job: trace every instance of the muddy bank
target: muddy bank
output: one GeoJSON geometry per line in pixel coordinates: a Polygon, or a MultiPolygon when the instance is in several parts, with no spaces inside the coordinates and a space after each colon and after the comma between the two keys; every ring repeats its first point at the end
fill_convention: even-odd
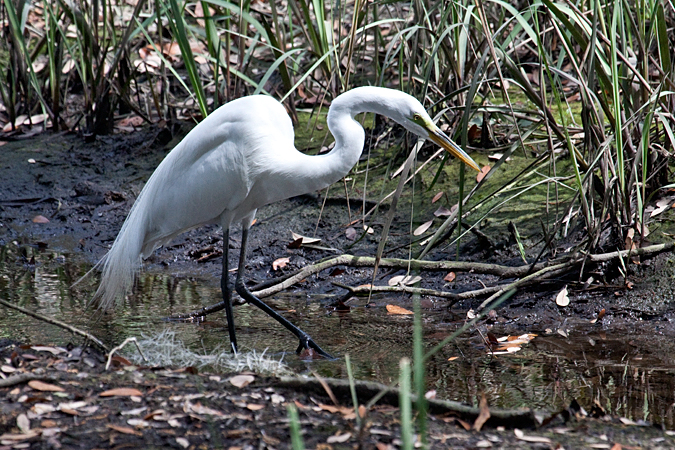
{"type": "MultiPolygon", "coordinates": [[[[94,322],[80,313],[96,287],[96,275],[72,290],[70,286],[102,256],[115,237],[140,188],[176,140],[165,129],[147,128],[130,134],[101,138],[89,145],[73,134],[45,135],[0,146],[0,245],[0,292],[3,298],[43,312],[62,316],[114,345],[128,336],[167,326],[160,318],[218,302],[222,233],[216,225],[187,232],[149,258],[136,292],[117,313],[94,322]]],[[[491,406],[507,408],[523,406],[554,412],[576,400],[589,411],[599,398],[614,422],[621,416],[673,426],[675,360],[672,294],[673,259],[667,254],[631,267],[632,290],[619,278],[608,278],[604,288],[587,290],[574,278],[550,280],[513,297],[492,316],[430,361],[428,368],[429,385],[442,397],[476,405],[482,392],[487,393],[491,406]],[[489,332],[499,336],[535,333],[539,335],[518,358],[487,357],[482,338],[489,332]],[[570,286],[571,305],[563,309],[555,304],[555,296],[565,282],[570,286]],[[525,379],[530,389],[518,389],[525,379]],[[641,416],[646,402],[649,412],[641,416]]],[[[352,355],[357,377],[393,384],[398,376],[398,360],[412,351],[411,320],[386,314],[386,304],[413,308],[408,294],[377,294],[368,309],[363,299],[351,299],[352,311],[343,314],[331,307],[346,291],[332,284],[332,280],[353,286],[372,282],[372,271],[367,268],[346,267],[324,271],[275,296],[271,304],[337,356],[352,355]]],[[[342,252],[371,257],[375,252],[385,215],[381,211],[370,224],[375,232],[349,237],[345,231],[362,204],[352,199],[350,216],[341,186],[332,187],[325,203],[322,195],[302,196],[262,208],[250,235],[248,277],[253,285],[342,252]],[[288,248],[292,232],[321,238],[321,249],[288,248]],[[274,260],[289,257],[286,267],[273,270],[274,260]]],[[[291,354],[298,342],[245,304],[234,309],[243,346],[285,358],[296,372],[308,372],[308,366],[291,354]]],[[[443,299],[424,297],[422,303],[425,320],[424,338],[429,348],[461,326],[468,311],[482,300],[457,302],[450,309],[443,299]]],[[[523,264],[505,229],[494,226],[483,229],[496,246],[489,248],[474,235],[462,242],[462,259],[513,265],[523,264]]],[[[45,335],[45,324],[25,322],[19,314],[7,313],[3,336],[28,344],[65,344],[72,339],[66,335],[45,335]]],[[[188,344],[198,348],[213,348],[227,340],[222,312],[199,325],[175,325],[186,329],[188,344]]],[[[424,287],[459,292],[495,283],[498,278],[462,272],[453,282],[444,281],[445,272],[422,273],[424,287]]],[[[400,207],[388,245],[390,257],[406,257],[410,226],[409,210],[400,207]]],[[[489,436],[466,433],[459,425],[442,423],[433,433],[462,435],[453,445],[472,447],[489,436]]],[[[601,432],[604,422],[583,422],[576,430],[581,442],[589,436],[618,435],[635,429],[619,426],[601,432]]],[[[642,429],[623,444],[654,446],[669,436],[644,434],[642,429]]],[[[343,361],[310,366],[324,376],[346,377],[343,361]]],[[[240,232],[235,229],[230,238],[231,266],[236,263],[240,232]]],[[[507,430],[493,446],[521,445],[507,430]]],[[[435,259],[455,259],[455,246],[432,254],[435,259]]],[[[406,272],[382,270],[376,282],[385,284],[389,278],[406,272]]],[[[387,420],[379,418],[396,440],[395,414],[387,420]]],[[[280,433],[288,433],[284,408],[279,408],[280,433]]],[[[318,425],[310,432],[326,439],[337,431],[336,427],[325,435],[318,425]]],[[[252,429],[248,444],[261,442],[261,432],[252,429]]],[[[102,438],[120,442],[108,428],[102,438]]],[[[307,398],[281,393],[305,405],[307,398]]],[[[549,427],[551,442],[562,442],[549,427]]],[[[354,433],[353,422],[340,425],[354,433]]],[[[165,442],[154,434],[149,442],[165,442]]],[[[195,378],[196,385],[209,382],[195,378]]]]}

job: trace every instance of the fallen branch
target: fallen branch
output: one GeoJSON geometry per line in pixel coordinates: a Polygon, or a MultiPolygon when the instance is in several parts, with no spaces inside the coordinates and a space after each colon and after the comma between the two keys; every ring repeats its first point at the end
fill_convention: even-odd
{"type": "MultiPolygon", "coordinates": [[[[414,294],[429,295],[456,301],[491,295],[488,299],[481,304],[480,309],[510,289],[523,287],[535,283],[540,280],[563,274],[582,263],[584,259],[599,263],[632,256],[652,256],[675,249],[674,243],[658,244],[632,250],[625,250],[593,255],[576,254],[568,257],[565,261],[549,265],[540,263],[533,266],[529,264],[513,267],[495,264],[455,261],[433,261],[387,258],[380,260],[380,267],[428,271],[442,271],[469,272],[497,276],[501,278],[519,278],[512,283],[455,294],[448,292],[404,286],[373,286],[372,292],[402,292],[414,294]]],[[[343,265],[354,267],[374,267],[375,257],[354,256],[345,254],[327,259],[305,267],[273,284],[268,281],[252,288],[253,294],[261,298],[269,297],[290,287],[310,276],[332,267],[343,265]]],[[[191,313],[173,317],[178,320],[192,319],[210,314],[224,309],[224,301],[191,313]]],[[[337,283],[332,283],[347,290],[354,295],[366,294],[371,290],[369,286],[352,287],[337,283]]],[[[233,303],[241,303],[241,298],[233,303]]]]}
{"type": "MultiPolygon", "coordinates": [[[[511,428],[530,428],[538,425],[534,412],[529,409],[507,410],[491,410],[487,424],[492,427],[503,426],[511,428]]],[[[379,403],[399,406],[399,390],[393,387],[370,381],[356,381],[355,385],[357,397],[360,404],[367,404],[371,397],[381,396],[379,403]]],[[[469,423],[473,423],[480,413],[480,409],[457,402],[445,400],[428,399],[429,412],[433,414],[451,414],[469,423]]],[[[311,391],[319,395],[324,395],[326,391],[324,385],[316,379],[310,378],[281,377],[277,379],[277,386],[301,390],[303,392],[311,391]]],[[[349,380],[329,378],[322,379],[330,388],[337,398],[342,400],[344,404],[350,404],[352,400],[349,380]]],[[[415,404],[417,396],[413,394],[410,400],[415,404]]]]}
{"type": "Polygon", "coordinates": [[[0,304],[11,309],[13,309],[44,322],[57,326],[71,332],[72,333],[84,337],[97,345],[101,349],[108,353],[108,348],[99,339],[87,332],[53,318],[39,314],[21,307],[2,300],[0,300],[0,304]]]}
{"type": "Polygon", "coordinates": [[[5,379],[0,379],[0,388],[4,388],[13,386],[18,384],[22,384],[28,381],[48,378],[44,375],[38,375],[34,373],[22,373],[10,376],[5,379]]]}

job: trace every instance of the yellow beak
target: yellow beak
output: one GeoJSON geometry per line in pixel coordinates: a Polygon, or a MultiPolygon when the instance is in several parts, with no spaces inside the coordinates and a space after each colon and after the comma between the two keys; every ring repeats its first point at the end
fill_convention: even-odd
{"type": "Polygon", "coordinates": [[[459,159],[468,166],[481,173],[481,169],[478,165],[467,153],[463,151],[461,147],[453,141],[436,126],[428,123],[426,127],[429,135],[429,139],[459,159]]]}

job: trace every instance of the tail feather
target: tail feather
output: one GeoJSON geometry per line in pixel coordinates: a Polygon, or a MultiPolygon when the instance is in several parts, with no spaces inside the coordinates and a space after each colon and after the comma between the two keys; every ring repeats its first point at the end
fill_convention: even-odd
{"type": "Polygon", "coordinates": [[[95,267],[102,267],[102,275],[100,284],[94,296],[93,301],[98,303],[99,307],[104,310],[113,308],[117,300],[130,291],[137,275],[140,271],[142,260],[142,251],[144,244],[146,231],[145,222],[145,208],[140,207],[143,194],[136,201],[122,227],[110,250],[95,267]]]}

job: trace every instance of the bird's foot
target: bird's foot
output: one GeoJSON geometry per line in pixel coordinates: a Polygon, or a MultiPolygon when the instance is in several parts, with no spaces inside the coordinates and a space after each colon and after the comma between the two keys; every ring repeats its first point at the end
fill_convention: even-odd
{"type": "Polygon", "coordinates": [[[301,354],[303,350],[308,352],[310,357],[314,358],[316,354],[323,358],[330,360],[337,359],[325,351],[317,344],[313,340],[310,336],[303,332],[299,337],[299,345],[296,351],[297,354],[301,354]]]}

